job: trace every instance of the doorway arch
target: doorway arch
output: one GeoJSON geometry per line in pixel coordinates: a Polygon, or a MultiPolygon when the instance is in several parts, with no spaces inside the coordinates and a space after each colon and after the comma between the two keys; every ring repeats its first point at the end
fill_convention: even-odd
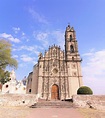
{"type": "Polygon", "coordinates": [[[54,100],[58,100],[59,98],[59,89],[58,85],[54,84],[53,86],[52,84],[51,95],[51,99],[54,100]]]}

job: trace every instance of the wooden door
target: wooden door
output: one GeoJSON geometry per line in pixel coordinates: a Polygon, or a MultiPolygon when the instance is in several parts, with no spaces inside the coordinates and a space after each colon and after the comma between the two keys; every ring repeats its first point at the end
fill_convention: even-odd
{"type": "Polygon", "coordinates": [[[58,86],[54,84],[52,87],[51,94],[51,99],[55,100],[59,99],[59,90],[58,86]]]}

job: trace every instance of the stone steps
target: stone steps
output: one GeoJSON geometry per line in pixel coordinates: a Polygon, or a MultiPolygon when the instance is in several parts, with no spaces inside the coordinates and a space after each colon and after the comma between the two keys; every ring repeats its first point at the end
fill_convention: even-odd
{"type": "Polygon", "coordinates": [[[38,101],[37,103],[31,106],[31,108],[70,108],[74,107],[73,103],[69,101],[38,101]]]}

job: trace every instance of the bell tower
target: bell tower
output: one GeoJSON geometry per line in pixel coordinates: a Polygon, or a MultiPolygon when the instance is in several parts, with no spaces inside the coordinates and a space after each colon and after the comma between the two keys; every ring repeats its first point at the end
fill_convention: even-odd
{"type": "MultiPolygon", "coordinates": [[[[65,57],[66,61],[68,61],[76,59],[77,61],[77,56],[79,55],[78,52],[78,47],[76,37],[75,31],[73,27],[69,27],[71,26],[69,24],[66,28],[65,35],[65,57]]],[[[80,60],[79,57],[78,60],[80,60]]]]}
{"type": "Polygon", "coordinates": [[[69,87],[71,95],[76,94],[77,94],[77,91],[79,87],[83,85],[82,80],[81,65],[81,61],[82,61],[80,57],[80,55],[78,51],[78,46],[76,38],[76,34],[74,29],[72,26],[71,28],[69,24],[66,28],[65,35],[65,59],[67,66],[68,73],[69,87]]]}

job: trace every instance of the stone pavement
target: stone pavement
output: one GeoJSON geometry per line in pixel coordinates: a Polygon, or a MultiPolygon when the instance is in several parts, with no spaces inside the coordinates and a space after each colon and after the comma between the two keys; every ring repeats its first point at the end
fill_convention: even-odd
{"type": "Polygon", "coordinates": [[[26,117],[28,118],[83,118],[79,112],[78,112],[76,108],[34,108],[32,112],[30,113],[32,114],[28,114],[30,115],[26,117]]]}

